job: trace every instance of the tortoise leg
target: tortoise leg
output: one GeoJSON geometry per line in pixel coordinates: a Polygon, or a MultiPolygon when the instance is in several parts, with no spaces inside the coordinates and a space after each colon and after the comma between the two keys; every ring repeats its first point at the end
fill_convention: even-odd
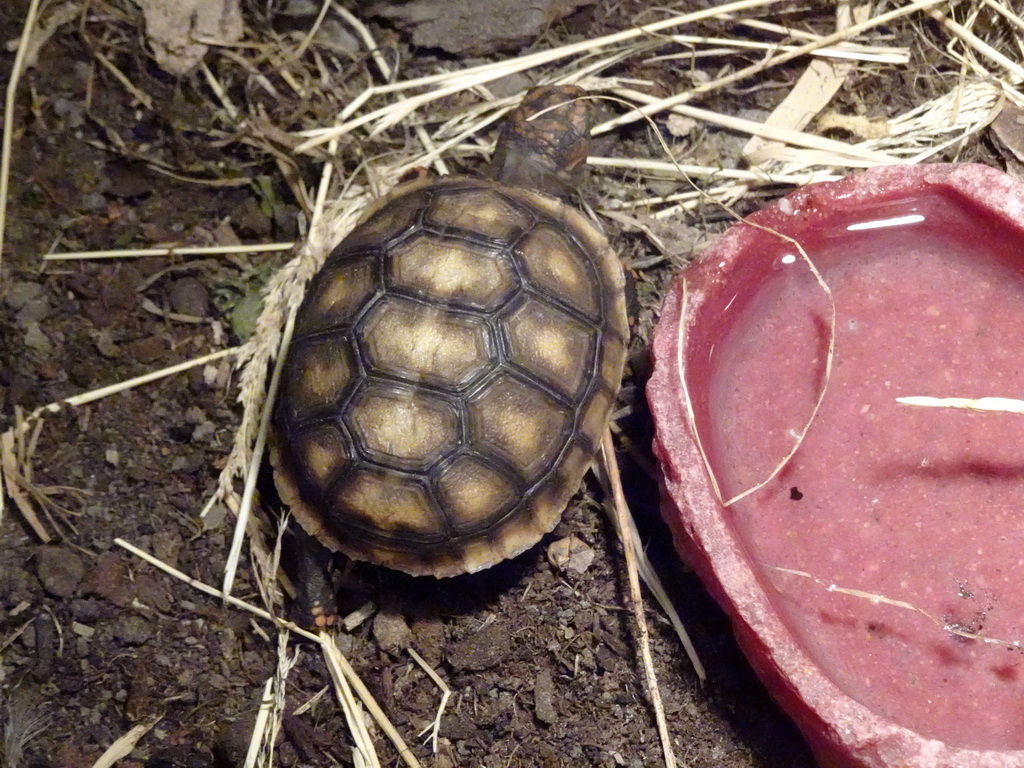
{"type": "Polygon", "coordinates": [[[337,603],[329,570],[333,554],[315,538],[311,536],[293,520],[288,524],[288,536],[294,560],[292,576],[296,592],[295,600],[290,610],[290,619],[302,627],[319,629],[332,627],[337,619],[337,603]]]}
{"type": "Polygon", "coordinates": [[[329,570],[334,554],[314,537],[310,536],[294,518],[286,518],[285,508],[273,480],[273,471],[269,462],[265,459],[257,483],[261,501],[268,515],[279,526],[286,525],[283,535],[282,548],[282,569],[294,587],[295,598],[288,610],[288,619],[305,629],[318,629],[333,626],[337,617],[337,603],[329,570]]]}

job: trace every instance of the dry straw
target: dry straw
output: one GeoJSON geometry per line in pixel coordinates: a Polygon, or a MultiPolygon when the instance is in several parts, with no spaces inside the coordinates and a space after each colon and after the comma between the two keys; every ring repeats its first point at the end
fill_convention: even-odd
{"type": "Polygon", "coordinates": [[[953,636],[999,646],[1018,651],[1024,651],[1024,643],[1020,640],[1010,641],[983,635],[967,629],[961,624],[938,618],[909,601],[894,598],[864,590],[845,587],[825,580],[807,572],[783,567],[769,566],[772,571],[810,580],[822,587],[828,592],[845,595],[877,605],[884,605],[923,616],[942,630],[953,636]]]}
{"type": "Polygon", "coordinates": [[[747,220],[743,225],[753,227],[790,244],[798,253],[828,301],[829,309],[828,337],[825,364],[819,391],[807,420],[798,432],[790,449],[778,462],[772,471],[760,481],[724,500],[718,480],[704,446],[697,424],[694,408],[686,378],[686,367],[684,363],[684,335],[681,331],[686,321],[689,297],[688,286],[684,279],[682,289],[682,299],[679,317],[679,330],[676,347],[676,374],[679,382],[683,407],[688,419],[690,431],[693,436],[710,482],[718,501],[728,507],[765,487],[787,466],[805,439],[816,418],[826,395],[831,376],[835,352],[837,310],[833,292],[801,244],[792,237],[747,220]]]}
{"type": "Polygon", "coordinates": [[[931,407],[961,409],[992,412],[1002,412],[1018,414],[1024,414],[1024,401],[1020,400],[1000,397],[985,397],[976,399],[953,397],[940,398],[927,396],[908,396],[896,398],[897,402],[907,405],[919,407],[931,407]]]}
{"type": "Polygon", "coordinates": [[[40,0],[31,0],[20,40],[13,64],[5,96],[5,110],[2,143],[0,147],[0,269],[3,265],[3,249],[6,224],[6,214],[11,154],[13,143],[15,112],[15,104],[20,78],[24,71],[31,46],[30,44],[37,29],[36,22],[40,0]]]}

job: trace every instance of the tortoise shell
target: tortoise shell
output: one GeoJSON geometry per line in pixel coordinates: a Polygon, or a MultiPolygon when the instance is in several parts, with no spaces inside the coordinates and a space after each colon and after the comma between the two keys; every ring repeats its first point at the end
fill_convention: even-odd
{"type": "Polygon", "coordinates": [[[593,457],[607,425],[624,366],[627,332],[622,268],[606,240],[576,209],[540,193],[476,178],[452,177],[439,180],[422,179],[393,190],[334,250],[312,282],[297,315],[293,339],[283,371],[271,450],[277,488],[303,527],[328,546],[349,556],[418,575],[448,576],[480,570],[527,550],[555,526],[593,457]]]}

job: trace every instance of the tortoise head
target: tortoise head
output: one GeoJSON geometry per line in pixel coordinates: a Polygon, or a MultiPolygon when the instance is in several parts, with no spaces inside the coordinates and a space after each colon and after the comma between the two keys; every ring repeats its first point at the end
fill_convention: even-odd
{"type": "Polygon", "coordinates": [[[568,196],[579,184],[590,148],[590,132],[594,122],[592,102],[580,98],[587,93],[577,86],[542,86],[531,89],[517,108],[512,112],[502,128],[490,167],[490,177],[503,184],[531,189],[558,197],[568,196]]]}

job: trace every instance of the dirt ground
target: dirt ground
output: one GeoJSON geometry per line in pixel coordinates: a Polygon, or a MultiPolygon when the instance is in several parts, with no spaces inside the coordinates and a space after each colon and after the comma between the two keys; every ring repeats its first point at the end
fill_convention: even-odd
{"type": "MultiPolygon", "coordinates": [[[[33,453],[34,483],[47,494],[53,542],[42,544],[9,500],[0,532],[0,703],[9,721],[40,725],[17,766],[87,767],[131,726],[161,716],[123,764],[156,768],[242,765],[265,682],[279,661],[274,628],[168,577],[113,544],[119,536],[205,583],[219,585],[232,531],[231,517],[202,522],[197,515],[214,488],[240,418],[229,358],[46,418],[33,453]]],[[[21,83],[15,107],[10,199],[0,296],[0,427],[9,428],[16,413],[237,344],[260,289],[288,255],[263,254],[212,259],[184,256],[43,263],[43,253],[223,241],[223,221],[245,243],[288,241],[299,235],[299,208],[267,148],[224,130],[201,76],[170,77],[149,58],[135,5],[92,3],[94,19],[62,25],[21,83]],[[141,159],[157,159],[183,176],[244,180],[237,184],[192,183],[152,171],[141,159]],[[153,100],[140,104],[97,59],[99,51],[153,100]],[[114,46],[103,24],[121,30],[114,46]]],[[[373,602],[376,611],[340,639],[342,649],[426,766],[659,766],[661,751],[640,667],[621,550],[599,502],[600,487],[590,478],[554,533],[529,553],[484,573],[437,583],[360,564],[345,574],[342,612],[373,602]],[[419,734],[434,718],[442,694],[404,649],[411,645],[439,672],[451,690],[436,756],[419,734]],[[550,542],[572,534],[594,552],[594,562],[582,574],[554,567],[544,555],[550,542]]],[[[672,553],[658,513],[655,481],[623,452],[628,495],[651,552],[709,673],[702,687],[663,615],[649,602],[654,659],[677,754],[691,768],[810,768],[814,764],[796,729],[771,701],[739,653],[722,613],[672,553]]],[[[296,655],[276,757],[280,766],[353,764],[347,726],[329,693],[296,715],[294,711],[330,683],[316,647],[292,641],[296,655]]],[[[639,270],[630,378],[623,389],[621,433],[643,453],[651,432],[642,393],[647,335],[666,280],[690,254],[685,244],[655,267],[639,270]]],[[[871,88],[852,87],[838,98],[865,115],[888,116],[912,103],[911,71],[952,72],[920,30],[897,27],[888,32],[913,50],[914,64],[872,72],[871,88]]],[[[643,16],[645,2],[594,2],[494,58],[597,36],[643,16]]],[[[366,84],[363,62],[352,61],[351,80],[310,103],[277,103],[266,119],[286,131],[324,123],[366,84]]],[[[377,36],[400,52],[404,78],[481,61],[411,44],[408,30],[382,19],[368,19],[377,36]]],[[[759,90],[739,85],[727,110],[763,115],[781,98],[802,66],[798,60],[759,90]]],[[[693,153],[734,165],[743,138],[713,129],[694,142],[693,153]]],[[[660,154],[644,129],[633,129],[601,147],[605,153],[660,154]]],[[[723,217],[712,214],[672,223],[686,244],[723,229],[723,217]]],[[[609,225],[616,249],[634,261],[653,252],[644,236],[609,225]]],[[[19,37],[28,2],[10,0],[0,7],[0,40],[19,37]]],[[[830,30],[830,14],[811,7],[792,16],[806,26],[830,30]]],[[[246,557],[235,594],[259,603],[246,557]]],[[[299,157],[293,168],[312,184],[319,164],[299,157]]],[[[679,70],[645,71],[639,65],[622,76],[672,78],[679,70]]],[[[252,3],[246,23],[267,24],[265,5],[252,3]]],[[[398,765],[393,749],[379,737],[384,765],[398,765]]],[[[14,60],[9,51],[0,57],[5,84],[14,60]]],[[[586,191],[599,206],[600,184],[586,191]]]]}

